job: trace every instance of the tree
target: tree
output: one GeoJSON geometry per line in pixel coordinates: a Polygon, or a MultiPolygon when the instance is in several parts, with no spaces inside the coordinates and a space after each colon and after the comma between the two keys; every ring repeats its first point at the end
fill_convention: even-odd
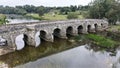
{"type": "Polygon", "coordinates": [[[90,4],[90,8],[89,13],[90,18],[100,19],[107,18],[109,23],[112,24],[116,24],[116,21],[120,19],[120,9],[119,5],[120,7],[120,2],[116,0],[94,0],[94,2],[90,4]]]}
{"type": "Polygon", "coordinates": [[[69,14],[67,13],[71,11],[69,7],[61,7],[60,10],[60,14],[69,14]]]}
{"type": "Polygon", "coordinates": [[[43,16],[45,12],[45,10],[44,6],[40,6],[39,8],[38,6],[37,13],[40,15],[38,16],[43,16]]]}

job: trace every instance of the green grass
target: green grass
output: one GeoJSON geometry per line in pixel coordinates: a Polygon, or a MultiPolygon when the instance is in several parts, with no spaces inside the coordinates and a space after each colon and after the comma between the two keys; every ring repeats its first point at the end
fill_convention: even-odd
{"type": "MultiPolygon", "coordinates": [[[[35,19],[42,20],[67,20],[67,15],[54,14],[56,15],[54,16],[51,14],[53,13],[48,13],[44,14],[41,18],[38,14],[34,13],[28,14],[30,13],[26,14],[25,16],[31,17],[35,19]]],[[[84,17],[82,15],[78,15],[78,19],[83,19],[84,17]]]]}
{"type": "Polygon", "coordinates": [[[102,47],[110,48],[114,48],[117,44],[118,43],[108,38],[103,37],[103,36],[93,34],[89,34],[87,35],[86,36],[86,37],[92,40],[94,44],[98,45],[102,47]]]}
{"type": "Polygon", "coordinates": [[[44,19],[37,14],[35,13],[28,14],[30,13],[27,14],[24,16],[31,17],[34,19],[41,20],[44,19]]]}
{"type": "Polygon", "coordinates": [[[67,15],[62,15],[56,14],[55,16],[51,16],[53,15],[51,14],[47,13],[49,14],[44,14],[44,17],[43,15],[44,19],[51,20],[67,20],[67,15]]]}

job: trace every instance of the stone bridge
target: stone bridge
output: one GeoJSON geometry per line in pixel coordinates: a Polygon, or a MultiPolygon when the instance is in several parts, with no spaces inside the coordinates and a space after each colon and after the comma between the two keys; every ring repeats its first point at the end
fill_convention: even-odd
{"type": "Polygon", "coordinates": [[[15,41],[16,37],[20,35],[21,34],[25,35],[24,36],[23,40],[25,40],[23,41],[29,45],[35,46],[36,45],[35,36],[38,31],[40,38],[46,41],[54,42],[54,36],[61,38],[63,38],[67,39],[67,34],[73,35],[77,35],[81,33],[84,33],[95,32],[99,30],[103,30],[107,28],[108,26],[108,22],[104,20],[98,19],[85,19],[83,20],[73,20],[57,21],[48,21],[38,22],[28,23],[16,24],[12,24],[2,25],[0,28],[0,36],[7,41],[8,42],[6,42],[8,46],[13,47],[16,51],[16,45],[15,41]]]}

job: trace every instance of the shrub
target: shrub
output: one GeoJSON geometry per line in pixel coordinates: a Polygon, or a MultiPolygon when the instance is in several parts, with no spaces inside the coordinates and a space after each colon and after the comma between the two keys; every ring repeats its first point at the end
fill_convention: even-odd
{"type": "Polygon", "coordinates": [[[77,19],[78,17],[79,16],[75,13],[69,13],[67,16],[68,19],[77,19]]]}
{"type": "Polygon", "coordinates": [[[6,16],[4,14],[0,14],[0,24],[2,24],[6,23],[6,16]]]}

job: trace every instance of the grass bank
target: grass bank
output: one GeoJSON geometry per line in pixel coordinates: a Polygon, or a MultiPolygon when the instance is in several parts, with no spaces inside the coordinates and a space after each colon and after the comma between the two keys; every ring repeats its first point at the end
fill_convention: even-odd
{"type": "Polygon", "coordinates": [[[101,47],[108,48],[114,48],[120,44],[116,41],[109,38],[104,37],[104,36],[93,34],[87,34],[83,36],[79,36],[81,35],[75,37],[74,39],[79,41],[80,40],[88,41],[89,40],[91,42],[93,42],[91,43],[101,47]]]}
{"type": "Polygon", "coordinates": [[[39,16],[38,14],[33,13],[29,14],[29,13],[24,16],[29,17],[30,17],[34,19],[41,20],[45,19],[44,18],[39,16]]]}
{"type": "Polygon", "coordinates": [[[119,44],[117,42],[111,39],[98,35],[93,34],[89,34],[85,36],[87,37],[87,38],[93,41],[92,42],[92,43],[102,47],[111,48],[113,48],[117,46],[119,44]]]}

